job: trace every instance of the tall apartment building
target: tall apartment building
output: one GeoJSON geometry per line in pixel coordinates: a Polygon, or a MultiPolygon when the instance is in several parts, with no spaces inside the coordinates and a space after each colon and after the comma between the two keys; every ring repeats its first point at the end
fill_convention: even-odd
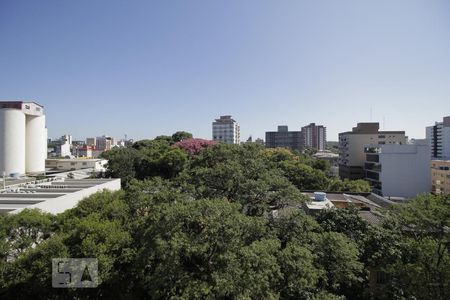
{"type": "Polygon", "coordinates": [[[86,145],[88,146],[95,147],[96,145],[96,138],[94,137],[90,138],[86,138],[86,145]]]}
{"type": "Polygon", "coordinates": [[[212,124],[212,136],[214,141],[222,142],[229,144],[240,144],[240,125],[229,115],[225,116],[220,116],[220,118],[215,120],[212,124]]]}
{"type": "Polygon", "coordinates": [[[339,134],[339,176],[344,179],[360,179],[365,178],[364,165],[365,161],[366,161],[365,146],[371,144],[406,144],[407,138],[404,131],[379,131],[379,123],[359,123],[351,131],[345,132],[339,134]]]}
{"type": "Polygon", "coordinates": [[[98,137],[96,139],[96,145],[95,143],[96,150],[102,151],[106,151],[110,150],[117,145],[117,141],[115,138],[103,135],[104,136],[98,137]]]}
{"type": "Polygon", "coordinates": [[[428,126],[426,129],[426,138],[430,141],[431,155],[432,159],[443,159],[450,160],[450,116],[448,116],[443,118],[443,122],[435,122],[435,126],[428,126]]]}
{"type": "Polygon", "coordinates": [[[303,146],[307,148],[312,148],[321,151],[325,150],[326,146],[326,129],[327,128],[322,125],[317,125],[314,123],[310,123],[309,125],[302,127],[302,130],[301,130],[303,138],[303,146]]]}
{"type": "Polygon", "coordinates": [[[266,148],[273,148],[282,147],[300,151],[303,149],[303,140],[301,131],[289,131],[287,126],[278,126],[278,131],[270,132],[266,132],[265,138],[266,142],[266,148]]]}
{"type": "Polygon", "coordinates": [[[432,192],[435,194],[439,194],[450,195],[450,160],[431,160],[431,176],[432,192]]]}
{"type": "Polygon", "coordinates": [[[369,145],[365,147],[366,160],[364,165],[366,177],[365,179],[369,181],[372,187],[374,192],[383,196],[411,198],[416,196],[417,194],[430,192],[431,187],[430,176],[429,142],[425,138],[424,140],[415,140],[413,144],[379,144],[369,145]]]}

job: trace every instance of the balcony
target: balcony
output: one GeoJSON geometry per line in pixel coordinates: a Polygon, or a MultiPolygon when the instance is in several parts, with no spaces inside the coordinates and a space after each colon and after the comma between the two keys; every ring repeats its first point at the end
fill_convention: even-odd
{"type": "Polygon", "coordinates": [[[366,156],[366,161],[369,162],[373,162],[378,163],[379,161],[379,156],[380,155],[376,154],[367,153],[366,156]]]}
{"type": "Polygon", "coordinates": [[[374,181],[379,181],[379,173],[368,170],[366,170],[366,179],[368,179],[374,181]]]}
{"type": "Polygon", "coordinates": [[[381,152],[381,149],[378,147],[365,147],[364,150],[365,153],[373,154],[377,154],[381,152]]]}
{"type": "Polygon", "coordinates": [[[366,170],[375,172],[380,173],[381,171],[381,164],[376,163],[372,162],[365,162],[364,169],[366,170]]]}

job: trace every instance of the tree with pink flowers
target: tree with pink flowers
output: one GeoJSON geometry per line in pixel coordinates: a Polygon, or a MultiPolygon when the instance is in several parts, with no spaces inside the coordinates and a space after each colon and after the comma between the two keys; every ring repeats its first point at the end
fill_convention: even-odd
{"type": "Polygon", "coordinates": [[[217,144],[218,143],[214,141],[197,138],[188,138],[190,139],[185,139],[180,141],[176,143],[171,147],[174,147],[179,148],[187,152],[190,156],[194,156],[201,152],[205,148],[213,146],[217,144]]]}

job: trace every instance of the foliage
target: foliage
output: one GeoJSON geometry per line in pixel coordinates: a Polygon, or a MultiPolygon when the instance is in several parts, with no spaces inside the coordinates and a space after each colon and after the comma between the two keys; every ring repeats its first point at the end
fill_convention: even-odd
{"type": "Polygon", "coordinates": [[[0,299],[41,299],[229,299],[449,299],[450,267],[449,245],[450,197],[423,195],[405,204],[383,211],[384,221],[381,226],[371,225],[360,218],[355,208],[328,210],[311,217],[300,208],[304,197],[299,190],[367,191],[369,187],[365,181],[343,181],[326,176],[327,165],[319,162],[306,153],[297,153],[284,149],[265,149],[257,144],[235,145],[219,144],[196,148],[185,148],[179,145],[190,144],[189,134],[180,132],[170,136],[161,136],[153,140],[138,141],[128,148],[116,148],[103,154],[109,160],[107,176],[120,176],[124,183],[124,190],[116,192],[103,191],[84,199],[74,208],[54,216],[35,210],[25,210],[15,215],[0,215],[0,299]],[[96,257],[99,263],[100,285],[95,289],[51,289],[51,259],[59,257],[96,257]]]}
{"type": "Polygon", "coordinates": [[[173,146],[179,148],[183,150],[192,157],[198,154],[204,149],[208,147],[213,146],[217,144],[217,143],[218,142],[201,139],[188,138],[176,142],[173,146]]]}
{"type": "Polygon", "coordinates": [[[191,133],[183,131],[179,131],[175,133],[174,133],[171,138],[174,143],[193,138],[193,135],[191,133]]]}

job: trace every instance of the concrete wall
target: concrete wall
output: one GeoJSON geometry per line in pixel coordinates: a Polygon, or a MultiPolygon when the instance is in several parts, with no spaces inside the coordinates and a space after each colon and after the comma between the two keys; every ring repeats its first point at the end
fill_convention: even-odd
{"type": "Polygon", "coordinates": [[[380,179],[382,186],[382,190],[383,196],[402,197],[413,197],[421,193],[426,193],[431,191],[431,178],[430,169],[431,165],[429,145],[428,140],[416,140],[416,144],[412,145],[384,145],[379,156],[381,165],[380,179]]]}

